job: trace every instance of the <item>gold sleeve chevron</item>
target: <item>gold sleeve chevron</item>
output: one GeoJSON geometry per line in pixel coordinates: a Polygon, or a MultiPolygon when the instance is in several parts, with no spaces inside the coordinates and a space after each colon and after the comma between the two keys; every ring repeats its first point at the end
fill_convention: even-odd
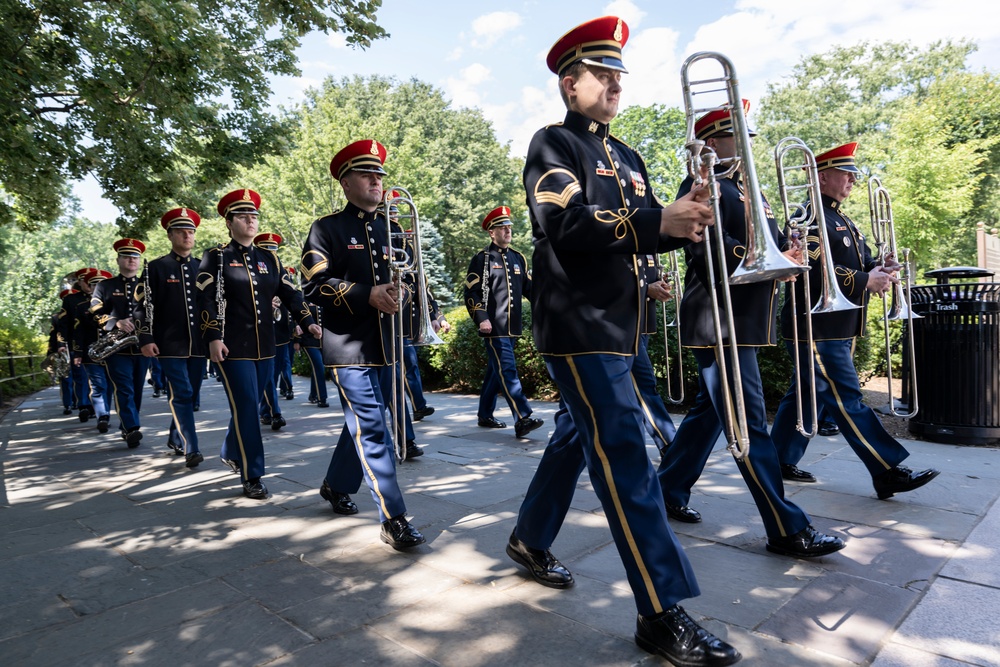
{"type": "Polygon", "coordinates": [[[466,289],[470,289],[480,282],[480,275],[473,273],[469,273],[465,285],[466,289]]]}
{"type": "Polygon", "coordinates": [[[207,272],[203,272],[198,275],[196,282],[196,286],[200,291],[204,291],[206,287],[214,283],[216,277],[212,274],[207,272]]]}
{"type": "Polygon", "coordinates": [[[303,254],[301,262],[301,272],[306,280],[312,280],[314,276],[327,268],[329,264],[328,258],[320,252],[315,250],[309,250],[303,254]]]}
{"type": "Polygon", "coordinates": [[[820,237],[811,235],[806,238],[808,248],[815,244],[815,248],[808,251],[808,255],[811,260],[815,261],[819,259],[821,254],[820,237]]]}
{"type": "Polygon", "coordinates": [[[581,192],[582,189],[575,174],[568,170],[559,168],[551,170],[542,175],[535,184],[533,195],[537,204],[552,204],[565,209],[572,197],[581,192]]]}

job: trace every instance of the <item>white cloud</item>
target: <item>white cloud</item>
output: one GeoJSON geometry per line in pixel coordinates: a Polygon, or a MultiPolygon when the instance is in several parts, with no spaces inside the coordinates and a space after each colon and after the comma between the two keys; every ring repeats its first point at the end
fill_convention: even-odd
{"type": "Polygon", "coordinates": [[[335,49],[348,49],[349,47],[346,40],[346,36],[344,33],[336,32],[331,32],[326,35],[326,44],[335,49]]]}
{"type": "Polygon", "coordinates": [[[517,98],[500,105],[483,105],[481,108],[485,117],[492,122],[501,142],[511,141],[511,155],[525,157],[531,138],[535,132],[547,125],[562,121],[565,115],[565,108],[558,93],[556,77],[552,76],[545,89],[527,85],[521,89],[517,98]]]}
{"type": "Polygon", "coordinates": [[[455,107],[475,107],[482,105],[482,96],[477,88],[492,79],[492,75],[490,69],[479,63],[474,63],[460,70],[458,77],[449,77],[445,79],[444,90],[455,107]]]}
{"type": "Polygon", "coordinates": [[[629,28],[631,35],[638,29],[647,13],[642,10],[631,0],[613,0],[604,8],[604,15],[618,16],[623,19],[629,28]]]}
{"type": "Polygon", "coordinates": [[[627,44],[622,57],[629,74],[622,78],[623,89],[622,98],[623,107],[636,105],[664,104],[670,106],[680,106],[681,89],[679,74],[680,65],[677,54],[679,33],[671,28],[657,27],[634,33],[627,44]]]}
{"type": "Polygon", "coordinates": [[[484,49],[492,48],[502,37],[522,24],[521,16],[517,12],[509,11],[505,12],[495,12],[478,17],[472,22],[472,29],[475,36],[472,41],[473,47],[484,49]]]}

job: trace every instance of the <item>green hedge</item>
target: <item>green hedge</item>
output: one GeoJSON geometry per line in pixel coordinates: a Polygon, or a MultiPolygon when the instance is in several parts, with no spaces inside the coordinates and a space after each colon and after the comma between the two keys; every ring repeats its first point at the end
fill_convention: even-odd
{"type": "MultiPolygon", "coordinates": [[[[13,359],[15,376],[42,370],[45,365],[45,357],[47,345],[47,336],[43,336],[5,317],[0,317],[0,379],[11,378],[9,354],[16,356],[32,354],[34,359],[13,359]]],[[[41,373],[32,377],[0,382],[0,390],[5,400],[27,394],[52,385],[53,379],[49,373],[41,373]]]]}

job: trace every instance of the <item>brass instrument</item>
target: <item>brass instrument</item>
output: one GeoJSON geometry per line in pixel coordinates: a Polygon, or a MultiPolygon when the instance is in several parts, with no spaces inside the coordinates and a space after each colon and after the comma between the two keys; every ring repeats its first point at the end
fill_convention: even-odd
{"type": "Polygon", "coordinates": [[[398,285],[397,310],[392,320],[393,330],[390,362],[393,372],[390,412],[393,424],[393,435],[398,461],[405,461],[407,447],[405,421],[406,409],[404,384],[404,304],[406,288],[403,278],[408,276],[413,278],[413,293],[412,308],[419,308],[420,314],[417,319],[416,330],[411,332],[411,341],[414,346],[443,344],[443,340],[434,331],[424,299],[427,291],[427,282],[422,263],[418,212],[410,194],[403,187],[386,188],[383,201],[390,252],[390,264],[393,280],[398,285]]]}
{"type": "MultiPolygon", "coordinates": [[[[923,318],[913,311],[910,302],[910,291],[912,287],[912,275],[909,265],[909,248],[901,248],[902,257],[899,283],[892,284],[891,307],[889,297],[882,294],[884,339],[889,409],[892,415],[906,419],[912,418],[919,410],[916,381],[916,365],[913,320],[923,318]],[[909,412],[897,411],[893,399],[891,350],[889,322],[905,319],[909,354],[910,385],[904,395],[910,396],[909,412]]],[[[897,246],[890,194],[877,177],[872,175],[868,182],[870,213],[873,239],[878,250],[878,258],[882,266],[886,266],[890,257],[897,258],[897,246]]]]}
{"type": "Polygon", "coordinates": [[[669,268],[663,271],[662,275],[665,282],[669,284],[675,305],[673,318],[668,322],[667,302],[661,303],[661,315],[664,334],[664,341],[667,400],[673,404],[683,404],[685,397],[683,363],[683,349],[680,337],[680,302],[683,289],[682,287],[676,251],[670,251],[668,255],[669,268]],[[678,382],[679,388],[677,393],[674,392],[671,376],[671,355],[669,343],[669,330],[674,330],[677,343],[676,367],[679,378],[678,382]]]}
{"type": "Polygon", "coordinates": [[[779,192],[790,237],[797,237],[803,248],[803,265],[809,268],[808,236],[814,229],[819,241],[820,267],[822,278],[822,292],[815,306],[810,308],[812,302],[810,280],[803,280],[803,287],[806,336],[803,341],[799,335],[796,289],[789,290],[791,302],[793,339],[793,364],[799,378],[808,377],[812,425],[810,429],[805,428],[805,405],[801,381],[795,382],[797,415],[796,430],[806,438],[813,438],[818,431],[815,361],[812,351],[814,339],[812,321],[812,315],[861,308],[845,297],[838,286],[828,238],[817,167],[814,155],[801,139],[791,136],[780,140],[774,150],[779,192]],[[791,193],[803,190],[808,193],[808,204],[793,209],[791,193]],[[802,363],[798,344],[800,340],[810,349],[807,374],[801,373],[802,363]],[[790,184],[788,176],[805,172],[805,178],[790,184]],[[801,157],[792,164],[786,164],[787,155],[797,152],[801,157]]]}
{"type": "Polygon", "coordinates": [[[122,349],[138,343],[138,338],[137,331],[127,332],[121,329],[115,328],[100,337],[96,341],[88,347],[88,354],[91,360],[95,362],[101,362],[122,349]]]}
{"type": "Polygon", "coordinates": [[[714,218],[715,241],[707,229],[704,236],[706,269],[711,281],[715,275],[714,263],[718,260],[720,273],[726,271],[726,254],[719,205],[718,180],[741,172],[745,190],[747,237],[746,252],[738,267],[728,279],[718,281],[723,303],[720,315],[718,295],[712,285],[705,285],[712,302],[718,364],[725,403],[723,414],[729,449],[737,459],[743,459],[749,452],[749,440],[730,290],[729,286],[781,279],[802,274],[808,268],[790,260],[783,255],[772,237],[752,157],[749,132],[734,67],[728,58],[716,52],[699,52],[688,57],[680,69],[687,125],[686,140],[689,174],[697,185],[705,183],[701,170],[707,170],[707,181],[714,218]],[[696,136],[695,124],[700,115],[723,108],[730,112],[736,151],[736,157],[721,159],[696,136]],[[692,81],[689,76],[690,67],[701,60],[714,60],[722,67],[722,76],[692,81]],[[725,101],[720,105],[698,107],[695,103],[695,96],[713,93],[725,93],[725,101]],[[725,316],[729,337],[729,354],[734,383],[729,385],[721,319],[725,316]],[[717,164],[725,165],[725,170],[716,175],[715,170],[717,164]]]}
{"type": "Polygon", "coordinates": [[[64,379],[70,375],[71,367],[71,361],[69,352],[66,347],[62,347],[52,354],[50,364],[53,374],[56,380],[60,380],[64,379]]]}

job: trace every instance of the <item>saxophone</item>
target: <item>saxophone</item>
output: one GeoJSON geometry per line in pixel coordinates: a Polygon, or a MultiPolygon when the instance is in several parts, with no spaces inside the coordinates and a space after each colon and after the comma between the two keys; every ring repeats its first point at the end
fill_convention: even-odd
{"type": "Polygon", "coordinates": [[[130,333],[116,327],[106,334],[102,336],[88,348],[88,354],[91,360],[97,362],[103,361],[120,350],[127,347],[138,343],[138,338],[136,330],[130,333]]]}

